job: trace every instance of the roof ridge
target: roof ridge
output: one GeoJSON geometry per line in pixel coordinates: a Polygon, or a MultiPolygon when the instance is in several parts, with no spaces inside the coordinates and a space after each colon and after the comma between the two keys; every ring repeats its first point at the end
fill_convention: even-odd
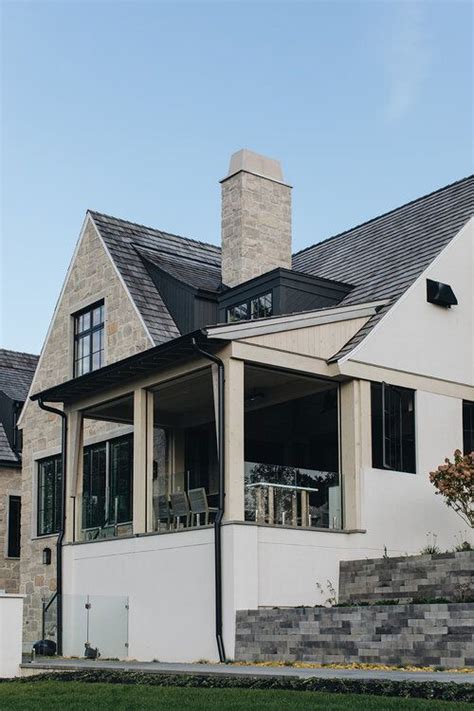
{"type": "Polygon", "coordinates": [[[168,258],[168,261],[176,262],[179,264],[180,261],[184,260],[208,267],[208,268],[220,271],[220,266],[198,258],[185,255],[179,255],[179,259],[176,259],[175,253],[152,247],[146,247],[132,242],[132,246],[138,251],[152,252],[155,255],[159,257],[168,258]]]}
{"type": "Polygon", "coordinates": [[[137,227],[158,232],[164,235],[173,237],[206,247],[210,247],[220,252],[221,248],[217,245],[181,235],[169,232],[153,227],[121,218],[116,217],[112,215],[89,209],[87,209],[87,213],[111,219],[120,222],[136,226],[137,227]]]}
{"type": "Polygon", "coordinates": [[[357,229],[388,216],[404,208],[414,204],[441,192],[464,182],[467,182],[474,178],[474,173],[449,184],[413,199],[401,205],[355,225],[345,230],[306,247],[292,254],[292,257],[299,255],[306,251],[335,239],[343,236],[357,229]]]}

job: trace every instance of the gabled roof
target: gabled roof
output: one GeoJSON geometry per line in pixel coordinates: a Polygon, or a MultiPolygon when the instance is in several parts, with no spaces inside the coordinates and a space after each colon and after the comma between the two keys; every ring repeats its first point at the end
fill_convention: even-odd
{"type": "MultiPolygon", "coordinates": [[[[466,178],[420,198],[360,225],[299,252],[293,256],[293,268],[320,276],[346,281],[356,286],[340,304],[349,304],[382,299],[391,299],[392,304],[399,298],[460,230],[474,213],[474,175],[466,178]]],[[[337,360],[357,346],[391,306],[389,305],[377,313],[331,360],[337,360]]]]}
{"type": "Polygon", "coordinates": [[[180,335],[179,331],[153,282],[137,249],[148,249],[165,259],[192,264],[201,264],[206,263],[220,267],[220,251],[218,247],[164,232],[92,211],[88,211],[92,218],[135,303],[145,323],[156,346],[180,335]]]}
{"type": "Polygon", "coordinates": [[[26,402],[29,389],[38,362],[39,356],[4,349],[0,349],[0,392],[4,392],[11,399],[18,402],[26,402]]]}
{"type": "MultiPolygon", "coordinates": [[[[325,279],[352,284],[355,288],[342,300],[340,305],[358,304],[389,299],[390,303],[379,311],[331,360],[336,360],[349,352],[357,345],[460,230],[474,213],[474,176],[470,176],[296,253],[293,257],[293,269],[325,279]]],[[[89,212],[104,241],[145,322],[156,346],[180,335],[179,331],[147,270],[146,263],[151,263],[192,288],[216,291],[222,288],[220,271],[221,255],[220,247],[171,234],[95,212],[89,212]]]]}

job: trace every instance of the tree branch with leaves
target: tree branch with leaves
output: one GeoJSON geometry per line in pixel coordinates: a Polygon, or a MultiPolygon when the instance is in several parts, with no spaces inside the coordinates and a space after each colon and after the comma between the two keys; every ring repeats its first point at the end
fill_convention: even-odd
{"type": "Polygon", "coordinates": [[[444,463],[429,474],[430,480],[437,489],[436,493],[445,497],[445,503],[459,514],[465,522],[474,528],[474,451],[464,456],[458,448],[454,453],[454,462],[447,458],[444,463]]]}

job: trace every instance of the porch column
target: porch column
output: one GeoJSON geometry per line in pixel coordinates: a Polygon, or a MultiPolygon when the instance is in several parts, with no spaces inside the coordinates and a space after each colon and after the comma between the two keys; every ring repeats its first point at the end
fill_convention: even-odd
{"type": "Polygon", "coordinates": [[[341,428],[340,436],[341,444],[341,465],[343,488],[344,518],[344,528],[349,529],[359,529],[363,527],[361,506],[363,469],[371,465],[371,428],[370,381],[353,380],[342,384],[340,388],[341,428]]]}
{"type": "Polygon", "coordinates": [[[80,531],[81,511],[81,495],[82,487],[77,486],[82,480],[82,459],[83,437],[83,422],[82,413],[75,411],[70,411],[68,415],[67,456],[66,465],[66,518],[65,541],[72,542],[77,539],[78,532],[80,531]]]}
{"type": "Polygon", "coordinates": [[[133,471],[133,534],[147,532],[147,523],[150,513],[148,498],[149,491],[148,478],[148,472],[152,470],[152,453],[153,439],[150,435],[150,420],[153,428],[153,419],[150,415],[150,399],[153,395],[144,389],[138,388],[134,393],[133,471]],[[151,450],[151,470],[149,464],[151,450]]]}
{"type": "Polygon", "coordinates": [[[244,362],[227,356],[224,360],[225,366],[225,458],[226,462],[225,473],[225,513],[224,520],[244,520],[244,362]]]}

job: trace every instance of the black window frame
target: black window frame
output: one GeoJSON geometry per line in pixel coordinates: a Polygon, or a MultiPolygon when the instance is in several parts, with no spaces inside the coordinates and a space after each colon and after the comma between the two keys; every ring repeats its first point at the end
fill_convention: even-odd
{"type": "Polygon", "coordinates": [[[37,461],[37,536],[41,537],[55,535],[60,531],[62,515],[62,454],[47,457],[37,461]],[[44,502],[43,495],[45,491],[45,485],[42,481],[42,473],[44,477],[45,467],[48,464],[53,464],[54,468],[53,478],[54,482],[51,494],[51,518],[50,525],[46,527],[42,515],[46,508],[44,502]]]}
{"type": "Polygon", "coordinates": [[[82,530],[89,530],[109,525],[133,523],[133,432],[93,444],[84,446],[84,453],[82,505],[82,530]],[[118,488],[122,480],[113,467],[114,450],[126,442],[129,443],[128,455],[129,459],[129,492],[128,503],[125,511],[128,515],[123,515],[123,507],[118,502],[117,509],[117,520],[115,520],[113,501],[118,495],[118,488]],[[96,461],[103,459],[103,490],[97,495],[99,516],[92,518],[92,507],[85,504],[87,496],[84,487],[87,476],[90,481],[94,474],[90,471],[85,471],[91,466],[89,457],[95,453],[96,461]]]}
{"type": "Polygon", "coordinates": [[[16,559],[20,558],[21,546],[21,496],[19,495],[12,494],[8,496],[8,518],[7,541],[7,557],[16,559]],[[17,511],[12,511],[15,507],[17,511]]]}
{"type": "Polygon", "coordinates": [[[373,468],[416,474],[416,390],[388,384],[384,382],[371,382],[371,421],[372,443],[372,464],[373,468]]]}
{"type": "Polygon", "coordinates": [[[469,401],[463,400],[462,406],[463,410],[462,416],[463,420],[463,451],[464,455],[471,454],[474,450],[474,401],[469,401]]]}
{"type": "Polygon", "coordinates": [[[261,318],[267,318],[273,315],[273,289],[270,289],[256,295],[254,295],[238,302],[230,305],[226,307],[226,322],[231,324],[246,320],[253,320],[261,318]],[[260,299],[264,299],[268,297],[270,301],[269,312],[263,315],[258,314],[254,315],[254,306],[260,299]],[[237,310],[238,309],[245,311],[245,315],[231,320],[230,316],[232,311],[237,310]]]}
{"type": "Polygon", "coordinates": [[[102,367],[105,363],[105,301],[102,299],[88,306],[73,314],[74,340],[73,371],[74,377],[80,377],[81,375],[89,373],[102,367]],[[100,348],[95,350],[93,348],[95,333],[101,333],[100,342],[100,348]],[[100,322],[94,325],[93,320],[93,313],[100,308],[101,310],[101,317],[100,322]],[[85,355],[79,355],[80,344],[88,342],[88,353],[85,355]],[[89,327],[80,329],[81,319],[89,314],[89,327]],[[94,356],[99,353],[99,364],[94,367],[94,356]],[[81,368],[81,373],[79,367],[85,360],[88,364],[88,369],[81,368]]]}

